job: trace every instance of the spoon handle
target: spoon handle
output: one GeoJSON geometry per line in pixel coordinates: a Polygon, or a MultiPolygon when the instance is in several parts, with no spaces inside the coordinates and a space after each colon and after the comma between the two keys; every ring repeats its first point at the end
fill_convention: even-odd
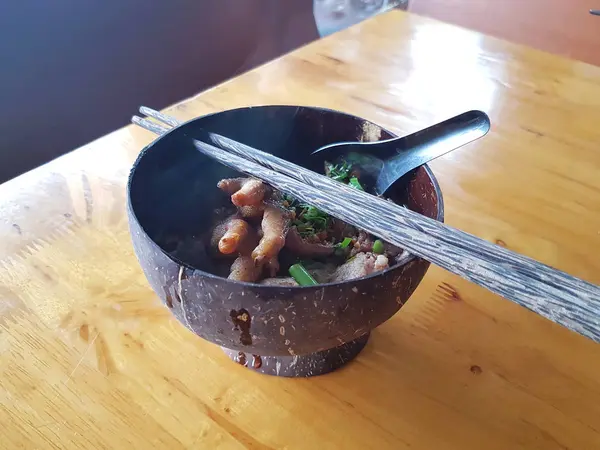
{"type": "Polygon", "coordinates": [[[384,165],[376,181],[375,191],[381,195],[400,178],[410,171],[466,144],[484,136],[490,129],[490,119],[484,112],[474,110],[459,115],[404,137],[381,142],[373,143],[377,148],[377,152],[385,152],[387,146],[392,154],[384,160],[384,165]]]}

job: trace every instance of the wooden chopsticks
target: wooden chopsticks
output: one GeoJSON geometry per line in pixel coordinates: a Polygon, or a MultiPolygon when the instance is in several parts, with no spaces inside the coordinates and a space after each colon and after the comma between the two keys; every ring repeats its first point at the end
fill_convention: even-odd
{"type": "MultiPolygon", "coordinates": [[[[194,145],[202,153],[233,169],[263,180],[275,188],[317,207],[325,212],[429,261],[593,340],[600,343],[600,287],[481,239],[405,208],[343,184],[272,155],[222,136],[204,130],[195,134],[194,145]]],[[[175,119],[143,106],[140,112],[163,123],[134,116],[132,122],[161,135],[170,129],[164,125],[177,126],[181,123],[175,119]]]]}

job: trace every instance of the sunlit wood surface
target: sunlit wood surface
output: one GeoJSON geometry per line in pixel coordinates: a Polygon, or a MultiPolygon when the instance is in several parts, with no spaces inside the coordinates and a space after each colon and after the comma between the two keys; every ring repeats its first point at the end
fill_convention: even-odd
{"type": "MultiPolygon", "coordinates": [[[[126,176],[135,156],[154,137],[144,130],[127,127],[0,187],[0,401],[1,447],[6,449],[145,448],[400,449],[600,449],[600,346],[433,266],[405,308],[373,333],[366,349],[355,361],[336,373],[312,379],[284,379],[258,375],[234,364],[217,347],[194,336],[170,316],[150,290],[132,252],[124,211],[126,176]]],[[[482,109],[490,114],[494,129],[484,139],[436,160],[431,166],[443,186],[447,223],[600,284],[600,69],[503,42],[448,25],[395,11],[309,46],[169,109],[169,113],[182,119],[249,104],[295,104],[323,106],[361,115],[399,133],[408,133],[468,109],[482,109]]]]}
{"type": "Polygon", "coordinates": [[[410,11],[514,42],[600,66],[600,17],[589,15],[589,9],[600,9],[600,1],[595,0],[425,0],[409,0],[410,11]]]}

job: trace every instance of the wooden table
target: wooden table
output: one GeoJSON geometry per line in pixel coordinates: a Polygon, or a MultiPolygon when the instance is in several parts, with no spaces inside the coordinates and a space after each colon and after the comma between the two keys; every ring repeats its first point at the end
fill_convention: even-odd
{"type": "Polygon", "coordinates": [[[600,66],[600,19],[589,14],[591,8],[600,8],[600,2],[596,0],[454,0],[410,0],[409,6],[411,11],[471,29],[549,52],[566,56],[600,66]]]}
{"type": "MultiPolygon", "coordinates": [[[[124,211],[126,177],[133,159],[154,136],[143,130],[128,126],[0,187],[0,356],[0,419],[3,449],[149,448],[468,449],[600,449],[600,346],[433,266],[405,308],[373,333],[367,348],[355,361],[336,373],[312,379],[283,379],[258,375],[231,362],[217,347],[192,335],[162,307],[148,286],[132,252],[124,211]]],[[[600,283],[600,69],[496,40],[469,31],[396,11],[311,45],[171,108],[168,112],[182,119],[248,104],[299,104],[324,106],[358,114],[403,134],[466,110],[477,108],[489,112],[494,128],[486,138],[435,161],[432,167],[442,184],[448,223],[596,283],[600,283]]]]}

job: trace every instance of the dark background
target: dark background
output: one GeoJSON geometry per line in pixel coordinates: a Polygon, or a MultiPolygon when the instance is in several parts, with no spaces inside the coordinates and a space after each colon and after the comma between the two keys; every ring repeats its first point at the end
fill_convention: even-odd
{"type": "Polygon", "coordinates": [[[128,123],[140,104],[163,108],[317,38],[318,34],[313,17],[311,0],[198,0],[192,1],[92,0],[80,1],[68,0],[0,1],[0,183],[128,123]]]}

